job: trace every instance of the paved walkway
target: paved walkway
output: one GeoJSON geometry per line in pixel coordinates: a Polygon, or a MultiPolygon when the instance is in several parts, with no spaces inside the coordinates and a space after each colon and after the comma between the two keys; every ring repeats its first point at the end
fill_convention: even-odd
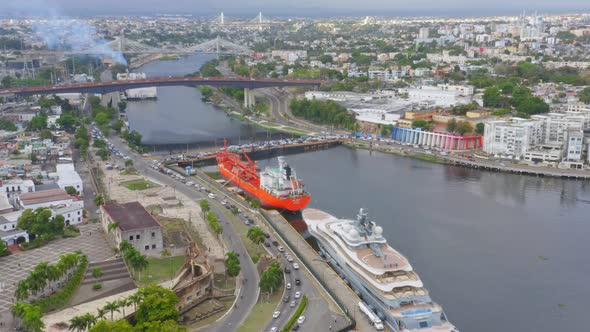
{"type": "Polygon", "coordinates": [[[9,311],[11,306],[15,300],[14,295],[17,283],[28,276],[30,271],[39,263],[43,261],[53,264],[58,261],[60,255],[80,250],[89,257],[89,261],[99,261],[107,259],[113,256],[113,252],[104,238],[103,234],[99,231],[98,224],[88,224],[86,225],[80,225],[81,235],[74,238],[68,238],[56,240],[43,247],[0,258],[0,321],[5,322],[11,321],[11,317],[9,311]]]}

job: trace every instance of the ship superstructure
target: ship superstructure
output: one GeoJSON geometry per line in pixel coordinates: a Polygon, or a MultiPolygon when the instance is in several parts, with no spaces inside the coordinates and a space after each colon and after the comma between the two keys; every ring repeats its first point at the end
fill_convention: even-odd
{"type": "Polygon", "coordinates": [[[224,150],[218,153],[216,157],[220,174],[226,179],[241,188],[247,194],[259,200],[262,206],[266,207],[298,211],[306,207],[311,197],[304,189],[304,183],[298,179],[294,169],[290,167],[283,157],[278,157],[278,167],[266,167],[264,171],[260,172],[257,163],[251,160],[246,153],[242,151],[246,159],[242,161],[242,157],[238,153],[230,152],[224,146],[224,150]]]}
{"type": "Polygon", "coordinates": [[[456,332],[458,331],[448,320],[441,306],[432,301],[427,290],[407,259],[389,245],[383,235],[383,229],[374,222],[369,220],[365,211],[361,209],[356,220],[339,219],[325,212],[314,209],[305,209],[302,216],[308,227],[309,231],[317,241],[321,253],[332,266],[353,289],[388,326],[391,330],[399,332],[418,331],[424,332],[437,331],[456,332]]]}

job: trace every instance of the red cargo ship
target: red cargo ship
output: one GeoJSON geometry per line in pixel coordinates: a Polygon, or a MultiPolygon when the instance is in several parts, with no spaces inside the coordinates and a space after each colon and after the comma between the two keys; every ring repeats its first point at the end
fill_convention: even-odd
{"type": "Polygon", "coordinates": [[[217,153],[216,158],[220,174],[227,180],[233,183],[243,190],[247,194],[259,200],[263,207],[299,211],[306,207],[310,200],[311,196],[304,189],[304,184],[296,178],[295,172],[285,161],[282,157],[278,157],[279,167],[267,167],[264,171],[260,171],[256,163],[249,158],[244,150],[243,153],[247,160],[243,160],[238,153],[228,152],[227,144],[224,144],[224,151],[217,153]]]}

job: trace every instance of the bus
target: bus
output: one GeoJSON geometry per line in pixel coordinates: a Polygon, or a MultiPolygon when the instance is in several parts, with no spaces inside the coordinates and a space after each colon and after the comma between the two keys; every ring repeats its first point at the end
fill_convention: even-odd
{"type": "Polygon", "coordinates": [[[384,330],[384,327],[382,322],[379,318],[365,303],[359,301],[358,305],[360,309],[367,317],[376,330],[380,331],[384,330]]]}

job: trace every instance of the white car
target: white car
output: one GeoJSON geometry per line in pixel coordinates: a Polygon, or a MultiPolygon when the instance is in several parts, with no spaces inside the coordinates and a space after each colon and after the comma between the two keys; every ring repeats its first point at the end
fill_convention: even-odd
{"type": "Polygon", "coordinates": [[[294,261],[292,257],[292,255],[291,257],[290,255],[286,257],[286,258],[288,262],[293,262],[294,261]]]}
{"type": "Polygon", "coordinates": [[[302,294],[301,291],[297,291],[295,294],[295,298],[298,299],[300,298],[302,294]]]}
{"type": "Polygon", "coordinates": [[[278,328],[276,327],[272,327],[270,330],[270,332],[277,332],[278,330],[278,328]]]}
{"type": "Polygon", "coordinates": [[[210,193],[208,196],[209,198],[214,199],[216,198],[216,195],[214,193],[210,193]]]}
{"type": "Polygon", "coordinates": [[[281,246],[279,246],[278,249],[280,252],[284,252],[286,250],[281,246]]]}
{"type": "Polygon", "coordinates": [[[287,283],[286,287],[288,290],[291,289],[291,283],[287,283]]]}
{"type": "Polygon", "coordinates": [[[280,311],[275,311],[273,314],[273,319],[275,319],[279,317],[280,315],[280,311]]]}
{"type": "Polygon", "coordinates": [[[305,316],[301,316],[297,319],[297,323],[299,324],[303,324],[306,318],[305,316]]]}
{"type": "Polygon", "coordinates": [[[298,271],[299,267],[298,263],[293,263],[293,267],[296,271],[297,269],[298,271]]]}

